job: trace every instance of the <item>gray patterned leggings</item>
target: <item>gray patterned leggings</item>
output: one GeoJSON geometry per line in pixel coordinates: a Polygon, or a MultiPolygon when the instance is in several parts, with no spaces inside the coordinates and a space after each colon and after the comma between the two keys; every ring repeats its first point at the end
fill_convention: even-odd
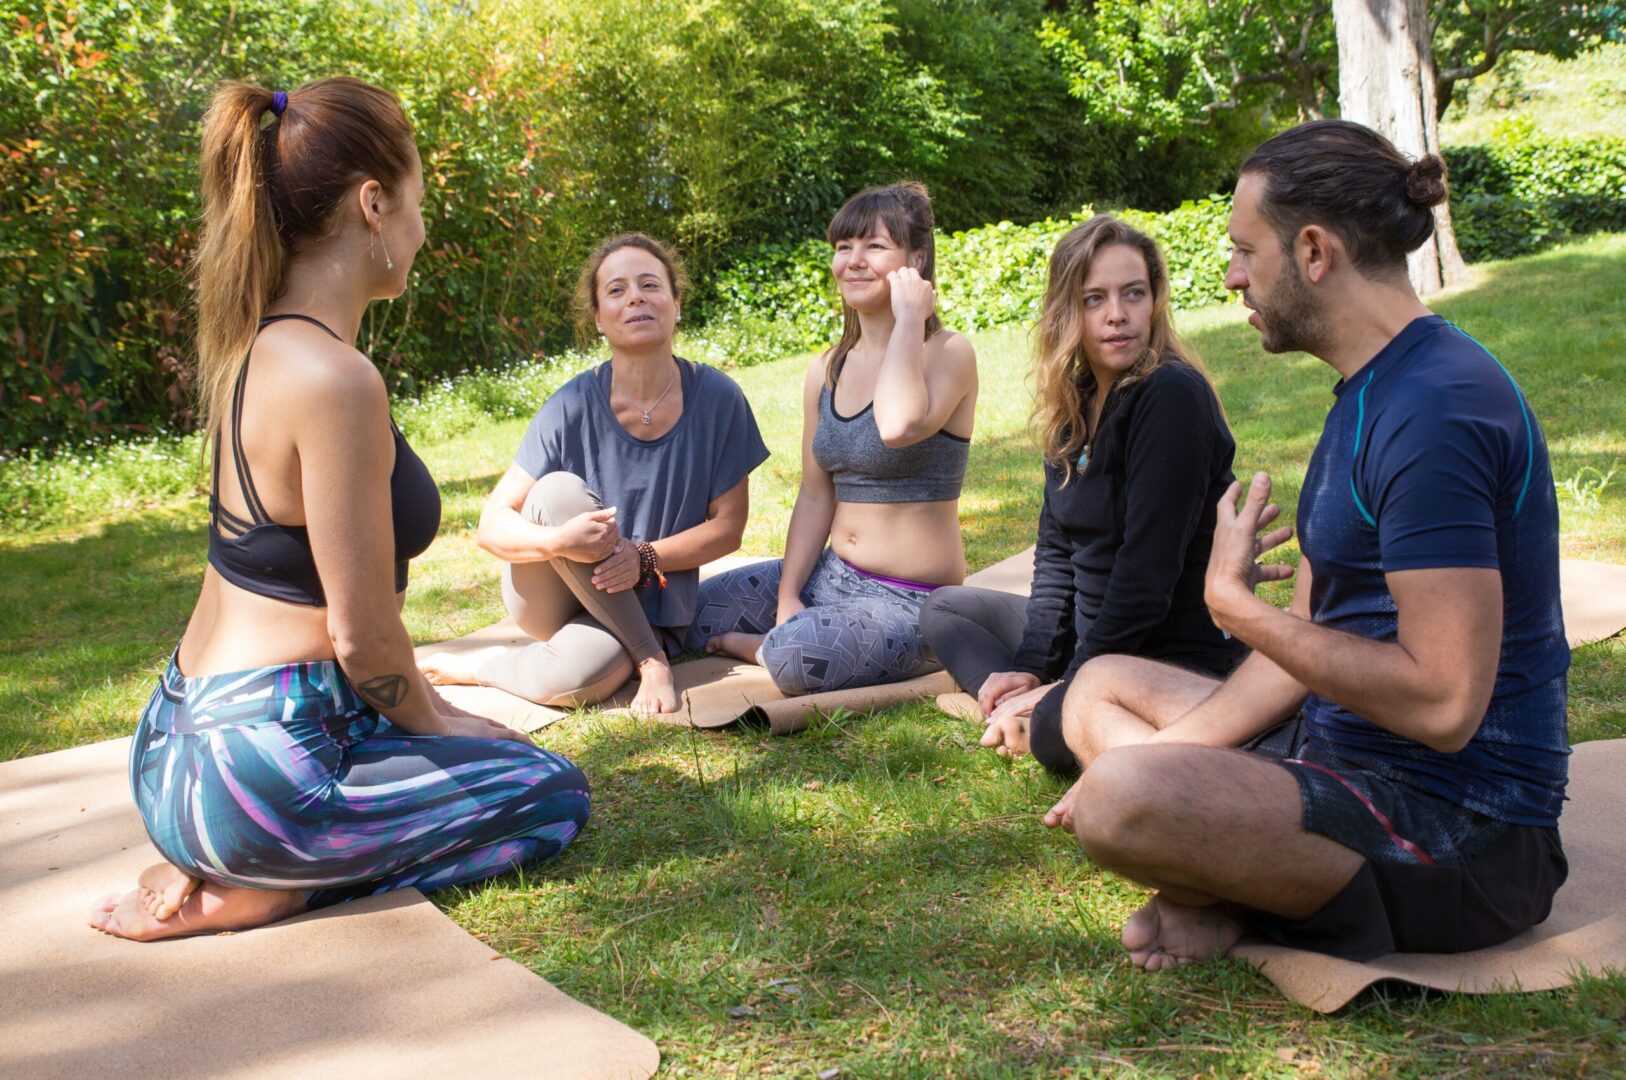
{"type": "Polygon", "coordinates": [[[862,577],[830,549],[825,550],[800,594],[806,609],[776,627],[777,600],[783,560],[770,560],[742,567],[701,582],[697,612],[685,645],[700,650],[711,636],[729,632],[767,634],[757,656],[783,694],[797,695],[882,684],[906,679],[935,666],[919,629],[920,607],[929,593],[907,590],[862,577]]]}

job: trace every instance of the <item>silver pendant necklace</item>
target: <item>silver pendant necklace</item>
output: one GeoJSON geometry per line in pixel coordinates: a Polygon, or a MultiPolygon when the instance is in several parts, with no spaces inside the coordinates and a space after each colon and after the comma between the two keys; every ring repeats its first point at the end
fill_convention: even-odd
{"type": "Polygon", "coordinates": [[[623,399],[641,414],[641,422],[643,426],[650,426],[652,422],[652,413],[659,405],[675,384],[678,372],[674,363],[674,371],[668,383],[659,396],[646,408],[639,405],[622,391],[623,399]]]}

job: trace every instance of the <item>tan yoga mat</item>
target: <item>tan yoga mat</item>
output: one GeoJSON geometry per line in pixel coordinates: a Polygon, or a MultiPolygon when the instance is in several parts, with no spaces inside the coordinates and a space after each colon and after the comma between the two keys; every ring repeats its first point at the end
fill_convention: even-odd
{"type": "Polygon", "coordinates": [[[1395,954],[1364,964],[1258,942],[1245,942],[1231,954],[1254,965],[1288,998],[1320,1012],[1334,1012],[1372,984],[1392,980],[1442,990],[1477,994],[1548,990],[1566,986],[1580,974],[1626,970],[1626,831],[1619,826],[1626,809],[1626,739],[1580,744],[1571,758],[1569,796],[1560,821],[1561,838],[1570,864],[1570,877],[1558,893],[1547,921],[1503,945],[1463,954],[1395,954]]]}
{"type": "MultiPolygon", "coordinates": [[[[956,688],[952,678],[941,670],[892,684],[786,698],[773,684],[765,668],[726,657],[707,657],[674,665],[674,676],[684,707],[677,713],[658,718],[663,722],[709,730],[738,723],[765,726],[778,735],[804,730],[816,715],[828,715],[838,710],[865,712],[951,692],[956,688]]],[[[563,710],[537,705],[491,687],[440,687],[448,702],[530,733],[568,714],[563,710]]],[[[439,651],[469,652],[499,644],[519,647],[531,641],[508,619],[453,640],[418,647],[418,657],[439,651]]],[[[1024,593],[1031,577],[1032,549],[969,576],[967,584],[1024,593]]],[[[760,560],[736,555],[701,568],[701,578],[760,560]]],[[[609,711],[620,711],[630,702],[634,687],[630,684],[600,706],[609,711]]]]}
{"type": "Polygon", "coordinates": [[[1562,604],[1567,639],[1573,648],[1612,637],[1626,629],[1626,566],[1599,562],[1565,559],[1560,564],[1562,604]]]}
{"type": "Polygon", "coordinates": [[[130,888],[139,870],[157,860],[130,797],[127,738],[0,764],[0,1077],[69,1077],[392,1078],[480,1075],[644,1079],[657,1069],[660,1055],[651,1040],[562,992],[459,929],[414,889],[387,894],[247,932],[145,944],[114,939],[88,928],[85,917],[98,895],[130,888]]]}

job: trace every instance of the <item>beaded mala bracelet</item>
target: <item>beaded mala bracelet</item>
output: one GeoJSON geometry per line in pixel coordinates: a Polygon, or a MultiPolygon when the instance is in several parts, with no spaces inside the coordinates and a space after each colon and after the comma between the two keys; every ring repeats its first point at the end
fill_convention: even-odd
{"type": "Polygon", "coordinates": [[[659,566],[658,558],[652,544],[646,541],[638,541],[634,543],[638,552],[640,573],[635,589],[641,590],[652,584],[656,584],[663,589],[667,587],[667,579],[659,566]]]}

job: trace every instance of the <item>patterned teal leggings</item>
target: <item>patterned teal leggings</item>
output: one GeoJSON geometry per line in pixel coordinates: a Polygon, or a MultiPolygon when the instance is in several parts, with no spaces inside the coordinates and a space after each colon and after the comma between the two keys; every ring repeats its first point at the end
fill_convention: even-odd
{"type": "Polygon", "coordinates": [[[153,843],[170,863],[192,875],[226,886],[304,891],[311,909],[408,886],[427,891],[490,877],[528,861],[552,858],[573,840],[589,816],[589,789],[582,772],[562,756],[515,741],[411,735],[395,727],[358,697],[335,661],[312,662],[195,678],[184,677],[172,659],[136,730],[129,769],[134,797],[153,843]]]}

